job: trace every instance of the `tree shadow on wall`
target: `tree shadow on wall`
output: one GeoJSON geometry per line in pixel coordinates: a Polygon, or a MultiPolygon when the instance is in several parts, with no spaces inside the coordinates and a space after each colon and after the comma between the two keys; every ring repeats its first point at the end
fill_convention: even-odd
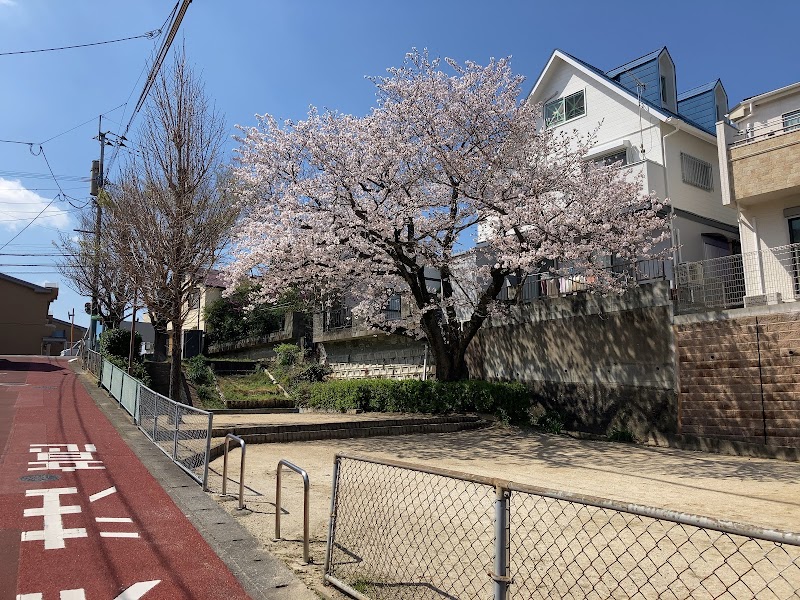
{"type": "Polygon", "coordinates": [[[485,326],[473,342],[469,352],[470,371],[473,377],[491,380],[522,381],[532,389],[533,403],[541,410],[560,413],[566,429],[605,434],[614,428],[628,430],[641,437],[653,432],[673,433],[677,432],[677,401],[674,386],[671,311],[662,288],[644,287],[629,291],[624,297],[604,298],[586,293],[559,298],[545,298],[533,303],[512,308],[508,315],[485,326]]]}

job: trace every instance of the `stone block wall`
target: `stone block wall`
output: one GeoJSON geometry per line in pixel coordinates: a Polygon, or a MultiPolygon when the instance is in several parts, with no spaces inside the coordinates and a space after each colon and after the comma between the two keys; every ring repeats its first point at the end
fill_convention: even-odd
{"type": "MultiPolygon", "coordinates": [[[[381,333],[360,336],[326,341],[316,344],[321,361],[331,367],[333,378],[350,379],[377,378],[383,377],[397,379],[422,379],[425,361],[425,346],[423,342],[417,342],[402,336],[381,333]]],[[[435,367],[432,356],[428,352],[427,361],[427,378],[435,378],[435,367]]]]}
{"type": "Polygon", "coordinates": [[[800,447],[800,311],[757,314],[738,318],[681,323],[676,325],[675,334],[679,364],[679,433],[777,446],[800,447]]]}

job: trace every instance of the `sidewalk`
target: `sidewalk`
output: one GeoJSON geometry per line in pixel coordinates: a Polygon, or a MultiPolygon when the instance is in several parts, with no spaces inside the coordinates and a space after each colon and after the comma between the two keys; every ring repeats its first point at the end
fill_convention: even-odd
{"type": "MultiPolygon", "coordinates": [[[[117,423],[128,444],[100,409],[92,396],[102,405],[105,400],[101,391],[93,390],[91,395],[65,360],[34,357],[0,358],[0,596],[0,600],[107,600],[215,598],[233,600],[250,598],[240,583],[187,517],[192,510],[178,507],[128,445],[142,442],[142,436],[128,423],[117,423]]],[[[237,526],[227,527],[227,516],[176,467],[172,470],[162,462],[154,469],[173,475],[171,492],[184,489],[192,495],[201,515],[191,515],[202,525],[222,527],[215,537],[232,543],[244,541],[237,526]]],[[[282,572],[284,583],[261,595],[252,575],[240,554],[232,550],[227,557],[247,583],[253,597],[285,598],[304,597],[306,592],[282,572]]],[[[260,548],[252,547],[254,561],[261,561],[260,548]]],[[[109,406],[103,409],[119,422],[109,406]]],[[[151,472],[155,466],[147,459],[151,472]]]]}

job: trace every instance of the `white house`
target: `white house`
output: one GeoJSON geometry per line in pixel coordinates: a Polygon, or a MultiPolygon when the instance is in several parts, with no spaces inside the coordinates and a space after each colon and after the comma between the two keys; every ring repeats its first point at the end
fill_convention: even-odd
{"type": "Polygon", "coordinates": [[[720,80],[679,94],[675,66],[666,46],[616,68],[605,71],[558,49],[553,52],[528,97],[528,101],[543,104],[545,127],[572,129],[585,136],[595,131],[596,143],[589,155],[590,159],[621,163],[633,174],[643,173],[646,190],[655,192],[661,198],[669,197],[673,213],[672,236],[676,249],[674,262],[694,261],[738,253],[738,230],[735,211],[722,203],[721,183],[714,124],[718,117],[727,113],[727,97],[720,80]]]}

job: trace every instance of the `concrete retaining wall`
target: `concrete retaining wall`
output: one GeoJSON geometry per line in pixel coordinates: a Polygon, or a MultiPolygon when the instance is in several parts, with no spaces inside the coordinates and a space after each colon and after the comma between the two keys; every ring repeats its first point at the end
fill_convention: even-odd
{"type": "Polygon", "coordinates": [[[530,385],[541,408],[558,412],[564,417],[567,428],[603,434],[614,428],[627,429],[641,437],[653,432],[674,433],[677,429],[674,358],[671,327],[672,311],[668,283],[662,282],[631,290],[622,296],[605,298],[587,294],[548,299],[511,310],[507,316],[496,318],[480,332],[469,349],[468,360],[472,378],[520,381],[530,385]]]}

